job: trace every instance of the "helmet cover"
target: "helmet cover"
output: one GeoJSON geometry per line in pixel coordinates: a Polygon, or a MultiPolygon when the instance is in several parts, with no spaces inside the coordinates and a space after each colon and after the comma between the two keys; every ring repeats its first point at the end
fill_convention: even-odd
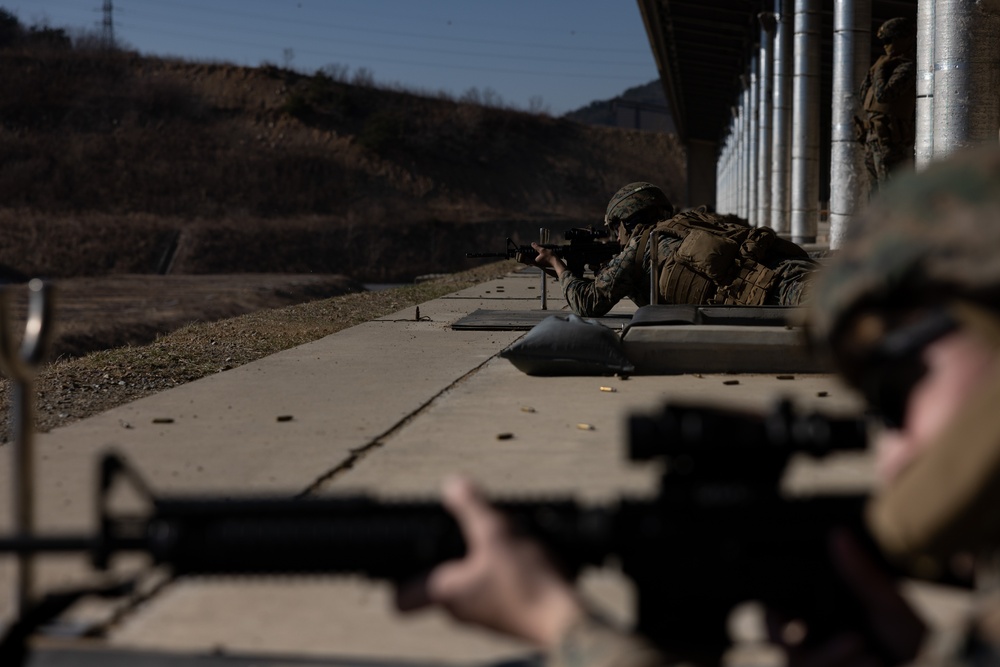
{"type": "Polygon", "coordinates": [[[662,190],[657,186],[647,182],[633,182],[619,189],[610,200],[607,208],[605,220],[609,223],[624,222],[638,213],[651,209],[658,211],[662,217],[659,219],[664,219],[673,215],[673,205],[662,190]]]}

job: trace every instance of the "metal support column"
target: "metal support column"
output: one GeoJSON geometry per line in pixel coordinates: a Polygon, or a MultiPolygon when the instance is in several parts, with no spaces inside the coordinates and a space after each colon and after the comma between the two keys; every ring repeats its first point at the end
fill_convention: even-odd
{"type": "Polygon", "coordinates": [[[771,227],[779,234],[786,237],[790,235],[790,179],[791,135],[792,45],[793,23],[792,0],[775,0],[776,26],[774,52],[774,71],[772,140],[771,227]]]}
{"type": "Polygon", "coordinates": [[[757,193],[758,171],[759,141],[759,106],[760,92],[758,70],[759,57],[757,53],[751,53],[748,77],[749,91],[748,135],[749,139],[747,193],[747,211],[746,218],[751,226],[758,226],[757,215],[757,193]]]}
{"type": "Polygon", "coordinates": [[[819,165],[820,53],[822,4],[820,0],[796,0],[794,22],[794,63],[793,84],[792,179],[791,222],[792,240],[797,243],[813,243],[816,239],[818,223],[819,165]]]}
{"type": "Polygon", "coordinates": [[[937,160],[965,147],[988,143],[997,143],[1000,126],[1000,95],[997,90],[1000,67],[1000,17],[981,0],[937,0],[935,8],[933,157],[937,160]]]}
{"type": "Polygon", "coordinates": [[[761,27],[760,32],[759,68],[760,104],[758,121],[757,210],[756,222],[758,226],[771,226],[771,207],[772,157],[773,95],[774,85],[773,78],[774,40],[776,21],[774,13],[762,13],[757,17],[761,27]]]}
{"type": "Polygon", "coordinates": [[[748,78],[744,74],[741,78],[743,86],[740,105],[741,171],[739,186],[740,194],[740,205],[739,216],[744,219],[748,218],[750,204],[749,185],[752,181],[750,156],[751,152],[750,119],[750,90],[748,78]]]}
{"type": "Polygon", "coordinates": [[[920,170],[926,167],[933,158],[934,100],[934,86],[935,0],[919,0],[917,14],[917,50],[915,144],[915,169],[920,170]]]}
{"type": "Polygon", "coordinates": [[[871,55],[871,0],[835,0],[834,26],[832,131],[831,138],[831,172],[829,213],[830,229],[830,248],[839,246],[848,222],[867,199],[868,186],[863,149],[855,140],[854,118],[862,114],[858,92],[869,66],[871,55]]]}

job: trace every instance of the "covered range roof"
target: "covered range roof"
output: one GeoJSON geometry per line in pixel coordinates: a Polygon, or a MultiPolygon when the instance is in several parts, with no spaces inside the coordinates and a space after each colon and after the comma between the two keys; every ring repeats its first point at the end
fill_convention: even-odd
{"type": "MultiPolygon", "coordinates": [[[[666,96],[682,139],[718,142],[725,134],[730,118],[730,108],[738,102],[741,89],[740,77],[747,73],[751,55],[756,52],[760,34],[757,14],[774,11],[775,0],[638,0],[666,96]]],[[[834,0],[823,0],[822,77],[822,94],[829,100],[832,88],[834,0]]],[[[916,17],[917,0],[872,0],[872,36],[883,21],[896,16],[916,17]]],[[[822,107],[829,114],[829,103],[822,107]]],[[[824,126],[829,133],[829,121],[824,126]]]]}

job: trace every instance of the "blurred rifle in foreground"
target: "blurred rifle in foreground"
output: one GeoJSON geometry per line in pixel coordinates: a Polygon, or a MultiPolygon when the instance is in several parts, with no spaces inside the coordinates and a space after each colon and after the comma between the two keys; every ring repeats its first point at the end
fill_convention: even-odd
{"type": "MultiPolygon", "coordinates": [[[[827,540],[832,527],[844,526],[861,532],[862,495],[787,497],[780,490],[781,478],[791,457],[799,453],[821,457],[834,450],[859,450],[866,446],[865,422],[796,414],[786,402],[765,416],[669,404],[656,414],[631,416],[628,458],[637,462],[659,461],[664,468],[658,493],[644,497],[624,497],[606,506],[585,505],[572,499],[495,502],[510,518],[515,529],[541,540],[570,577],[584,567],[614,562],[636,584],[638,631],[675,654],[713,663],[730,643],[726,620],[735,605],[754,599],[810,624],[810,636],[821,637],[860,616],[828,559],[827,540]]],[[[251,575],[356,573],[400,582],[447,560],[463,556],[465,546],[457,524],[436,500],[384,501],[361,495],[312,498],[155,496],[119,456],[103,458],[98,496],[100,530],[94,535],[0,537],[0,552],[18,553],[89,552],[95,567],[104,570],[118,553],[142,552],[177,576],[225,574],[251,575]],[[147,497],[148,510],[134,515],[113,515],[108,507],[109,493],[124,478],[147,497]]],[[[91,589],[47,596],[24,611],[0,645],[0,665],[21,665],[29,636],[84,594],[119,594],[118,589],[91,589]]]]}
{"type": "MultiPolygon", "coordinates": [[[[572,274],[580,279],[588,268],[595,273],[612,258],[620,252],[623,247],[618,243],[601,240],[608,238],[608,232],[604,230],[597,230],[590,228],[572,228],[564,232],[564,237],[568,244],[563,245],[544,243],[540,245],[550,250],[565,263],[572,274]]],[[[509,236],[506,240],[506,249],[502,252],[466,253],[467,258],[499,258],[514,259],[523,263],[530,263],[538,252],[530,245],[517,245],[509,236]]]]}

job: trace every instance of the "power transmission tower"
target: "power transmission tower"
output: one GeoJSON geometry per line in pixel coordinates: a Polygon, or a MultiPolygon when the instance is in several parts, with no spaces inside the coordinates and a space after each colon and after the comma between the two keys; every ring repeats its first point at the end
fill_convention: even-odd
{"type": "Polygon", "coordinates": [[[111,48],[115,46],[113,15],[113,0],[103,0],[102,44],[106,48],[111,48]]]}

